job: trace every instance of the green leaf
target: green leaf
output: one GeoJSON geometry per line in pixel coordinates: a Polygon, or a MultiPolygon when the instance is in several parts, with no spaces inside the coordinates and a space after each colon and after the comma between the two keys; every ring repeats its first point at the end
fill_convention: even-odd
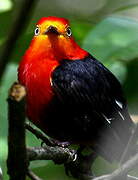
{"type": "Polygon", "coordinates": [[[105,65],[109,68],[112,73],[115,74],[119,81],[122,83],[124,82],[126,78],[127,70],[126,66],[124,65],[125,64],[119,61],[115,61],[109,64],[106,63],[105,65]]]}
{"type": "Polygon", "coordinates": [[[132,19],[120,17],[115,17],[111,16],[113,17],[108,17],[95,26],[95,28],[90,31],[84,40],[83,44],[83,48],[84,48],[94,55],[97,58],[114,71],[114,73],[124,81],[127,70],[126,72],[125,62],[137,57],[138,57],[138,22],[132,19]],[[124,64],[120,62],[119,63],[121,64],[115,65],[116,60],[117,61],[124,61],[124,64]],[[114,66],[116,70],[115,71],[113,69],[113,65],[114,66]],[[121,69],[122,71],[122,76],[120,73],[121,69]]]}
{"type": "Polygon", "coordinates": [[[73,21],[71,24],[72,29],[73,33],[73,37],[75,37],[75,39],[79,45],[81,45],[83,40],[89,32],[94,26],[90,23],[85,22],[83,21],[84,22],[77,21],[73,21]]]}
{"type": "Polygon", "coordinates": [[[90,31],[85,39],[83,43],[83,48],[87,49],[90,52],[96,55],[96,56],[104,61],[113,57],[113,54],[117,54],[118,56],[119,57],[123,57],[122,56],[123,53],[125,57],[127,57],[129,53],[131,52],[127,53],[127,55],[125,49],[130,48],[136,53],[136,50],[138,42],[138,25],[137,21],[131,20],[133,19],[129,19],[118,17],[108,17],[95,26],[95,28],[90,31]],[[132,44],[134,43],[134,48],[132,48],[132,44]],[[122,54],[122,50],[124,50],[124,51],[122,54]]]}

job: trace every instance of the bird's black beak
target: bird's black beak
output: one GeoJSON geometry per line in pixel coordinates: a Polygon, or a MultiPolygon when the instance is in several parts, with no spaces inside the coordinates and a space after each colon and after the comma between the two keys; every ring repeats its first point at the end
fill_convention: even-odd
{"type": "Polygon", "coordinates": [[[46,31],[45,34],[55,34],[59,35],[59,33],[56,27],[52,26],[49,26],[46,31]]]}

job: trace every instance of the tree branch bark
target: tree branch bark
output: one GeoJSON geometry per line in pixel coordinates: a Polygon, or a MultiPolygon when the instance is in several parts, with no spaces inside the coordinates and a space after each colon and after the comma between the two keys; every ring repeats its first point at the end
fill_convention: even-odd
{"type": "Polygon", "coordinates": [[[132,134],[128,142],[127,147],[126,147],[124,152],[121,158],[120,163],[121,164],[123,164],[128,158],[129,160],[129,158],[132,153],[132,147],[135,148],[136,148],[136,144],[138,137],[138,124],[136,124],[132,132],[132,134]]]}
{"type": "Polygon", "coordinates": [[[25,130],[24,126],[25,120],[25,98],[24,98],[26,93],[24,87],[20,86],[19,85],[15,83],[11,88],[10,93],[9,91],[8,106],[8,118],[9,122],[8,141],[8,156],[7,163],[8,173],[10,177],[10,180],[25,180],[28,164],[26,149],[25,136],[25,130]]]}
{"type": "MultiPolygon", "coordinates": [[[[37,147],[33,148],[27,148],[27,150],[28,156],[30,161],[39,160],[48,160],[59,161],[60,158],[61,162],[59,163],[64,163],[64,164],[68,163],[68,167],[70,167],[70,163],[72,163],[73,158],[74,154],[71,154],[69,149],[68,148],[56,147],[52,147],[46,146],[46,148],[37,147]]],[[[124,164],[114,171],[113,173],[94,178],[93,176],[88,173],[89,174],[80,174],[79,176],[80,179],[91,180],[112,180],[116,178],[118,178],[132,170],[138,165],[138,153],[134,156],[124,164]]],[[[73,161],[75,165],[82,168],[81,164],[80,166],[80,161],[80,160],[73,161]]],[[[137,177],[132,177],[134,176],[127,175],[127,179],[130,180],[138,179],[137,177]]],[[[89,157],[86,162],[88,167],[88,162],[90,161],[89,157]]],[[[84,159],[83,160],[84,162],[84,159]]]]}
{"type": "Polygon", "coordinates": [[[51,140],[47,138],[43,133],[38,130],[34,128],[30,125],[26,123],[25,124],[25,128],[32,133],[39,139],[40,139],[46,144],[49,146],[54,146],[54,144],[50,141],[51,140]]]}
{"type": "Polygon", "coordinates": [[[68,163],[73,161],[75,157],[75,151],[71,150],[67,148],[57,147],[59,146],[54,147],[46,146],[45,144],[45,147],[28,147],[27,149],[27,153],[29,161],[40,160],[52,160],[57,163],[59,164],[68,163]]]}
{"type": "MultiPolygon", "coordinates": [[[[131,158],[131,159],[126,162],[112,173],[108,175],[105,175],[105,178],[104,176],[102,177],[98,177],[93,180],[112,180],[118,177],[118,178],[125,174],[126,174],[130,171],[133,170],[137,165],[138,167],[138,152],[136,155],[131,158]]],[[[137,177],[132,177],[128,175],[129,180],[130,178],[134,178],[133,179],[137,177]]]]}
{"type": "Polygon", "coordinates": [[[27,175],[31,180],[43,180],[40,178],[36,175],[30,170],[28,170],[27,175]]]}

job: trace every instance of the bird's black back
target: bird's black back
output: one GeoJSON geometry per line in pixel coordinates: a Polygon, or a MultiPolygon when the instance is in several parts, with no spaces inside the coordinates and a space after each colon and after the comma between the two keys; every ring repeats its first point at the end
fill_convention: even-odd
{"type": "Polygon", "coordinates": [[[82,60],[63,60],[61,64],[55,69],[52,75],[52,87],[55,94],[54,98],[49,107],[49,115],[47,115],[48,127],[47,126],[49,135],[61,141],[68,141],[73,143],[86,144],[92,146],[93,150],[94,150],[100,154],[105,158],[109,160],[119,159],[121,155],[125,148],[131,134],[131,129],[133,124],[128,113],[127,108],[126,101],[123,95],[121,86],[119,82],[111,72],[98,61],[90,55],[82,60]]]}

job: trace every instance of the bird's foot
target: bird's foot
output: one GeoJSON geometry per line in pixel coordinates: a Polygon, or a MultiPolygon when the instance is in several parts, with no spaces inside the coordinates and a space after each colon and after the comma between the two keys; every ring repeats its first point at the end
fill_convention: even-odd
{"type": "Polygon", "coordinates": [[[91,169],[92,166],[94,162],[97,157],[97,154],[94,152],[93,152],[88,155],[83,155],[83,150],[87,147],[82,145],[78,148],[78,149],[76,153],[76,158],[74,155],[75,159],[75,160],[69,163],[64,164],[65,168],[66,175],[75,177],[76,178],[82,177],[86,175],[87,173],[91,178],[95,176],[92,172],[91,169]]]}
{"type": "Polygon", "coordinates": [[[88,175],[91,179],[93,179],[91,178],[96,176],[92,173],[91,168],[92,165],[95,159],[95,155],[83,156],[85,155],[79,154],[79,157],[77,153],[75,160],[76,161],[73,161],[69,163],[64,164],[65,170],[65,172],[67,176],[71,176],[76,178],[85,177],[85,175],[88,175]]]}
{"type": "Polygon", "coordinates": [[[70,145],[72,144],[69,142],[62,142],[58,140],[51,138],[47,139],[49,140],[49,143],[48,144],[43,141],[41,144],[41,148],[42,147],[46,144],[46,145],[54,147],[57,146],[64,148],[66,148],[70,145]]]}
{"type": "Polygon", "coordinates": [[[64,142],[58,141],[60,140],[51,139],[51,143],[52,142],[54,146],[58,146],[60,147],[67,148],[70,144],[71,146],[71,143],[66,141],[64,142]]]}

